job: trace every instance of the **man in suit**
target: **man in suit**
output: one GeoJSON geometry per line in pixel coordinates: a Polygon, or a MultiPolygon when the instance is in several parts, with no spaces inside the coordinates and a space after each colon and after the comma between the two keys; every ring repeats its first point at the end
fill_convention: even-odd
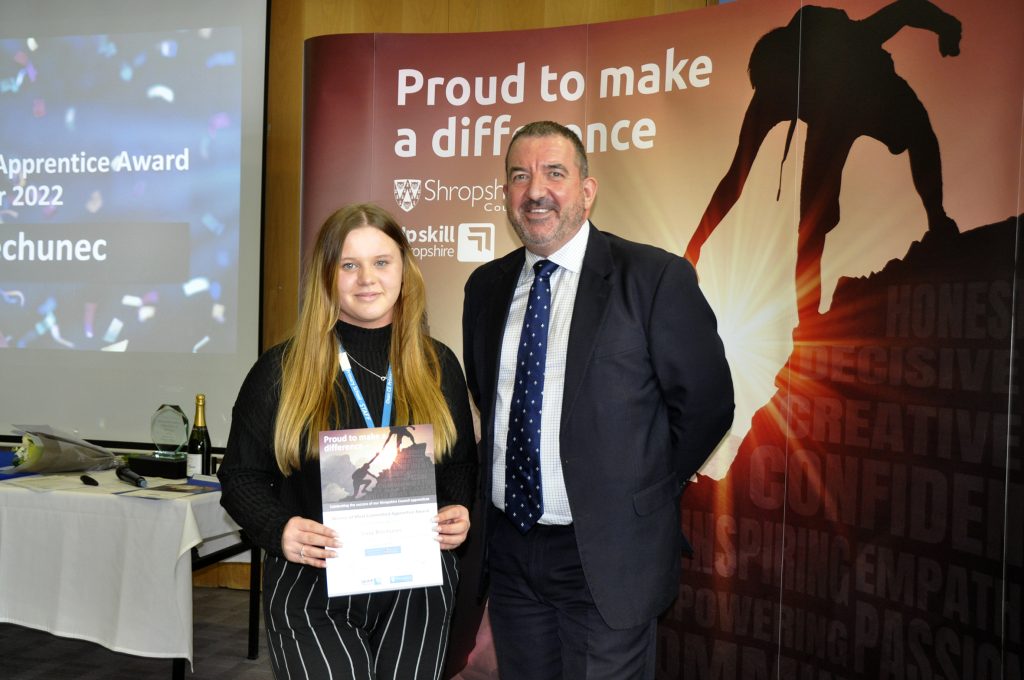
{"type": "Polygon", "coordinates": [[[681,489],[714,449],[731,423],[734,404],[731,378],[713,313],[698,288],[693,267],[680,257],[597,230],[588,220],[597,193],[598,181],[589,176],[585,149],[573,131],[550,121],[529,123],[512,138],[506,157],[506,212],[524,247],[477,269],[466,283],[463,322],[465,365],[469,387],[480,412],[483,502],[491,507],[485,518],[485,561],[490,583],[489,614],[502,680],[617,680],[654,678],[656,617],[670,605],[678,590],[682,546],[679,512],[681,489]],[[539,429],[527,424],[533,417],[520,415],[519,363],[527,364],[518,347],[541,352],[541,373],[525,381],[540,385],[524,401],[537,401],[539,429]],[[536,328],[522,334],[524,319],[540,312],[547,318],[535,349],[536,328]]]}

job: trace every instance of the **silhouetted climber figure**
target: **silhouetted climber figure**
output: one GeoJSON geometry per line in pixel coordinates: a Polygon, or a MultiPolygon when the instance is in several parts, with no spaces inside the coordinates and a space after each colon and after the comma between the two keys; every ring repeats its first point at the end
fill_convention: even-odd
{"type": "Polygon", "coordinates": [[[412,434],[411,430],[415,429],[415,426],[391,426],[389,429],[389,434],[382,445],[382,449],[394,435],[396,439],[396,450],[400,450],[402,441],[404,439],[408,439],[410,445],[416,444],[416,441],[412,434]]]}
{"type": "Polygon", "coordinates": [[[929,235],[952,235],[959,232],[956,223],[945,214],[939,145],[924,107],[907,82],[896,73],[891,56],[881,45],[906,26],[933,31],[937,36],[941,56],[958,56],[961,33],[961,22],[926,0],[897,0],[863,20],[851,20],[843,10],[804,5],[787,25],[770,31],[755,44],[749,63],[749,74],[754,93],[744,117],[733,161],[718,185],[685,252],[686,258],[696,265],[704,243],[738,199],[759,148],[769,131],[780,122],[790,121],[783,163],[789,148],[797,119],[806,122],[806,139],[801,183],[796,280],[798,314],[801,323],[817,316],[821,298],[820,263],[826,236],[838,223],[842,171],[855,139],[865,135],[883,142],[893,155],[908,151],[913,182],[927,213],[929,235]]]}
{"type": "Polygon", "coordinates": [[[359,498],[369,487],[371,483],[371,479],[377,479],[377,477],[369,472],[369,467],[380,454],[378,451],[371,459],[355,470],[352,474],[354,498],[359,498]]]}

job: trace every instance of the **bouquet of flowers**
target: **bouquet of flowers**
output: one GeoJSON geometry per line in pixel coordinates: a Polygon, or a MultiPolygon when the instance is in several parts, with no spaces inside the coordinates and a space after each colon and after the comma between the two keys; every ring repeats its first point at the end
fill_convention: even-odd
{"type": "Polygon", "coordinates": [[[22,435],[22,444],[15,449],[14,468],[17,472],[28,472],[37,473],[102,470],[117,467],[121,462],[119,458],[109,450],[46,426],[33,427],[17,426],[15,433],[22,435]]]}

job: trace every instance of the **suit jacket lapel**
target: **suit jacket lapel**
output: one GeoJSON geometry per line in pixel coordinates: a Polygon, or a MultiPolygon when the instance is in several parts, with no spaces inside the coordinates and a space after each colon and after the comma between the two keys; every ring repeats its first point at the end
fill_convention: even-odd
{"type": "Polygon", "coordinates": [[[492,406],[491,413],[481,414],[482,422],[486,424],[487,430],[492,436],[489,440],[493,442],[493,428],[494,418],[493,407],[496,402],[497,378],[506,320],[514,291],[525,257],[525,250],[521,248],[500,263],[502,270],[495,280],[493,288],[487,301],[488,308],[484,311],[484,337],[483,350],[489,372],[483,384],[490,393],[489,402],[492,406]]]}
{"type": "Polygon", "coordinates": [[[574,306],[569,336],[560,430],[563,434],[569,431],[568,424],[584,376],[592,355],[604,317],[611,288],[610,277],[613,267],[608,240],[592,224],[588,240],[574,306]]]}

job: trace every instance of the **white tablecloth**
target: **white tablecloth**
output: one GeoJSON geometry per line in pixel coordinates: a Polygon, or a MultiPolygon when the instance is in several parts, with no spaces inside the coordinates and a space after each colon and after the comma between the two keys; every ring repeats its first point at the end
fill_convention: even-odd
{"type": "Polygon", "coordinates": [[[219,505],[220,492],[188,496],[178,500],[157,500],[110,494],[109,489],[125,490],[110,471],[91,474],[102,483],[99,488],[77,487],[69,490],[35,491],[0,481],[0,621],[47,631],[56,635],[92,641],[118,652],[149,657],[193,659],[191,547],[239,529],[219,505]]]}

